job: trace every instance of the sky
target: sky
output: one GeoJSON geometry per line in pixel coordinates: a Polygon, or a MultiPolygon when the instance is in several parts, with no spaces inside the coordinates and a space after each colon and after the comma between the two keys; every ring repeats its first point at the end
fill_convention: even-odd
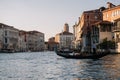
{"type": "Polygon", "coordinates": [[[41,32],[45,34],[45,41],[49,40],[48,39],[48,38],[53,37],[58,33],[62,32],[63,30],[64,24],[67,23],[69,24],[70,32],[73,32],[73,28],[72,26],[76,23],[83,12],[84,11],[97,9],[101,7],[102,6],[107,7],[107,2],[111,2],[116,5],[118,5],[120,4],[120,0],[0,0],[0,23],[3,23],[8,25],[13,26],[18,29],[22,30],[29,31],[35,30],[41,32]]]}

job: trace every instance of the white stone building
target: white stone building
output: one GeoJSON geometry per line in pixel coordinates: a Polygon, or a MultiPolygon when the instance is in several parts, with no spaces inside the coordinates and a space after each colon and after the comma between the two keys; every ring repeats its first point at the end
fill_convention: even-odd
{"type": "Polygon", "coordinates": [[[73,47],[72,42],[74,38],[73,33],[70,33],[69,31],[69,27],[67,23],[64,25],[64,31],[60,33],[56,34],[55,38],[55,42],[58,42],[59,44],[59,48],[67,48],[65,47],[69,48],[72,48],[73,47]]]}
{"type": "Polygon", "coordinates": [[[18,43],[19,51],[23,52],[26,51],[27,51],[26,40],[26,31],[19,31],[19,39],[18,43]]]}
{"type": "Polygon", "coordinates": [[[20,50],[18,48],[18,42],[19,34],[19,30],[11,26],[9,26],[5,24],[0,23],[0,39],[1,49],[12,51],[12,50],[16,51],[20,50]]]}
{"type": "Polygon", "coordinates": [[[44,34],[40,32],[36,31],[29,31],[28,33],[27,31],[26,38],[26,42],[27,50],[30,51],[39,51],[44,50],[44,34]]]}
{"type": "Polygon", "coordinates": [[[74,37],[73,44],[75,49],[79,49],[79,46],[82,45],[81,42],[82,38],[81,40],[81,31],[80,22],[80,18],[77,24],[76,22],[75,25],[73,27],[73,31],[74,37]]]}

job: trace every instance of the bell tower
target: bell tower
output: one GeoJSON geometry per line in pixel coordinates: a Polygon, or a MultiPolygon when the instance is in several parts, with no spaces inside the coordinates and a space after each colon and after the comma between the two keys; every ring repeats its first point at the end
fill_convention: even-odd
{"type": "Polygon", "coordinates": [[[69,32],[69,26],[66,22],[64,25],[64,32],[69,32]]]}

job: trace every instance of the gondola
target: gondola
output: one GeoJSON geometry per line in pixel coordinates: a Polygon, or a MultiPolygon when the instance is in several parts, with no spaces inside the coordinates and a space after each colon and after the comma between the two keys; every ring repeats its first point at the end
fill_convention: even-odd
{"type": "Polygon", "coordinates": [[[57,51],[56,50],[56,54],[59,56],[70,59],[98,59],[103,57],[109,54],[109,52],[100,52],[95,54],[91,53],[77,53],[71,52],[73,53],[68,53],[57,51]]]}

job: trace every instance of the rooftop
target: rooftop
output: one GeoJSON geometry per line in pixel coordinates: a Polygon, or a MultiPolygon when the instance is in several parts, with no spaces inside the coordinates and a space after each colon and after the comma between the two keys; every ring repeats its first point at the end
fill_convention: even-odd
{"type": "Polygon", "coordinates": [[[59,35],[73,35],[73,33],[67,32],[63,32],[59,33],[59,35]]]}

